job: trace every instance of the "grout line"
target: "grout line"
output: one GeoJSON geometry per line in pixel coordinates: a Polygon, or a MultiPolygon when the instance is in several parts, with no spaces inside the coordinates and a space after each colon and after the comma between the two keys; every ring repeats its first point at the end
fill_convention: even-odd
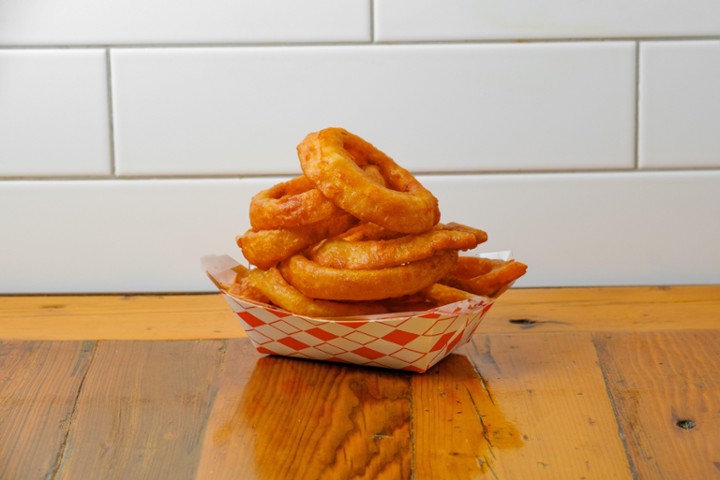
{"type": "Polygon", "coordinates": [[[640,147],[640,42],[638,41],[635,45],[635,83],[634,87],[635,101],[634,138],[634,170],[640,170],[640,163],[639,159],[640,147]]]}
{"type": "MultiPolygon", "coordinates": [[[[114,176],[100,175],[72,175],[0,177],[0,184],[7,183],[29,181],[38,182],[71,181],[138,181],[157,180],[164,181],[187,180],[238,180],[290,178],[297,176],[300,172],[277,172],[275,173],[251,174],[236,173],[218,174],[201,174],[131,175],[114,176]]],[[[701,168],[648,168],[639,170],[632,168],[608,169],[558,170],[508,170],[486,171],[459,170],[455,171],[413,171],[412,173],[419,177],[458,177],[472,175],[489,177],[511,175],[517,177],[525,175],[584,175],[607,174],[668,174],[706,172],[720,172],[720,167],[703,167],[701,168]]]]}
{"type": "Polygon", "coordinates": [[[105,52],[106,78],[106,83],[108,102],[108,126],[110,157],[110,175],[113,179],[117,177],[116,168],[115,136],[114,121],[113,95],[112,76],[112,64],[111,60],[110,49],[106,49],[105,52]]]}
{"type": "Polygon", "coordinates": [[[376,43],[375,28],[376,21],[375,17],[376,5],[376,0],[369,0],[370,16],[370,43],[376,43]]]}
{"type": "MultiPolygon", "coordinates": [[[[356,46],[381,45],[445,45],[520,44],[571,43],[584,43],[656,41],[661,42],[688,41],[720,40],[720,35],[698,35],[700,36],[650,37],[576,37],[536,38],[516,38],[449,40],[436,39],[428,40],[402,40],[377,42],[373,37],[369,40],[347,41],[268,42],[254,41],[223,42],[151,43],[117,44],[104,43],[67,45],[59,44],[13,45],[0,45],[0,50],[47,49],[139,49],[156,48],[161,49],[168,48],[247,48],[262,47],[273,48],[306,47],[356,46]]],[[[371,15],[375,14],[372,2],[371,4],[371,15]]],[[[374,28],[372,27],[374,38],[374,28]]]]}

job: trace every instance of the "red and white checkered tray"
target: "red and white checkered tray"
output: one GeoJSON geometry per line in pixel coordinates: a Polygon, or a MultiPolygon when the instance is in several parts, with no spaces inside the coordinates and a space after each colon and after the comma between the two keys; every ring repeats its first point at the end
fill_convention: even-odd
{"type": "MultiPolygon", "coordinates": [[[[444,358],[459,346],[468,342],[495,300],[481,296],[422,312],[411,312],[336,319],[322,319],[296,315],[280,309],[261,304],[257,304],[231,295],[220,289],[228,303],[237,316],[245,331],[259,353],[325,361],[346,363],[419,372],[424,372],[444,358]]],[[[229,256],[207,256],[201,259],[206,272],[216,285],[229,282],[233,273],[231,269],[238,264],[229,256]]]]}

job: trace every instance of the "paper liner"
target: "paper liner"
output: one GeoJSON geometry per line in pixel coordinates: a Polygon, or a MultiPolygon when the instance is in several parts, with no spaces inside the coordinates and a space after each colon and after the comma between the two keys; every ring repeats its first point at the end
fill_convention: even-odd
{"type": "MultiPolygon", "coordinates": [[[[222,289],[221,283],[231,283],[234,276],[232,269],[239,263],[228,256],[209,255],[202,258],[201,263],[208,276],[218,288],[238,318],[247,335],[259,353],[322,361],[346,363],[423,373],[470,339],[495,299],[480,296],[421,312],[410,312],[330,319],[315,318],[293,314],[281,309],[251,302],[232,295],[222,289]]],[[[510,252],[497,252],[480,256],[504,259],[511,258],[510,252]]]]}

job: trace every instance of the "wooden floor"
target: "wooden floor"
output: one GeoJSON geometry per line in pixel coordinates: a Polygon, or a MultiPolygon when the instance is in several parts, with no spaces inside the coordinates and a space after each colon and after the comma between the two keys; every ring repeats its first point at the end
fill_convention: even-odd
{"type": "Polygon", "coordinates": [[[472,340],[426,373],[419,374],[258,355],[220,295],[0,297],[0,479],[479,479],[720,479],[720,286],[510,290],[492,309],[472,340]]]}

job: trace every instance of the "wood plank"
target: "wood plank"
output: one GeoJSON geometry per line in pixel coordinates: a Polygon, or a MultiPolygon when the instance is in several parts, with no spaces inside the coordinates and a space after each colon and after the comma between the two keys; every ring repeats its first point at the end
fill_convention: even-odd
{"type": "Polygon", "coordinates": [[[484,473],[499,479],[496,464],[500,449],[516,449],[523,446],[524,442],[515,424],[509,421],[466,356],[461,354],[452,354],[425,375],[413,377],[413,406],[416,478],[430,478],[437,479],[452,478],[460,480],[477,478],[484,473]]]}
{"type": "Polygon", "coordinates": [[[113,479],[166,478],[178,480],[195,478],[206,423],[213,401],[226,347],[226,340],[157,342],[139,341],[100,341],[77,402],[75,415],[67,440],[67,447],[56,478],[76,479],[93,478],[113,479]]]}
{"type": "Polygon", "coordinates": [[[171,339],[228,338],[245,337],[244,331],[227,304],[220,295],[215,293],[200,295],[126,295],[54,296],[38,296],[0,297],[0,337],[7,339],[62,340],[89,339],[150,339],[154,340],[171,339]]]}
{"type": "Polygon", "coordinates": [[[75,401],[92,358],[95,342],[0,342],[0,478],[26,480],[52,478],[57,469],[65,447],[65,442],[74,414],[75,401]]]}
{"type": "MultiPolygon", "coordinates": [[[[232,312],[219,294],[166,295],[17,296],[0,296],[0,336],[5,339],[50,340],[104,339],[152,339],[241,338],[246,336],[232,312]]],[[[720,308],[720,285],[708,286],[512,289],[504,294],[490,311],[480,328],[482,333],[599,331],[628,330],[677,330],[718,328],[716,313],[720,308]]]]}
{"type": "Polygon", "coordinates": [[[450,357],[423,376],[413,378],[416,478],[492,479],[631,478],[631,472],[589,334],[579,333],[540,335],[479,335],[459,352],[466,355],[450,357]]]}
{"type": "Polygon", "coordinates": [[[411,479],[410,427],[411,423],[410,374],[392,371],[277,357],[261,357],[253,366],[248,379],[247,357],[242,354],[235,341],[229,345],[223,379],[208,424],[198,478],[229,479],[346,479],[411,479]]]}
{"type": "Polygon", "coordinates": [[[703,479],[720,478],[720,330],[701,332],[598,333],[594,335],[602,367],[605,371],[620,423],[638,478],[645,479],[703,479]]]}
{"type": "Polygon", "coordinates": [[[720,309],[720,285],[699,286],[563,288],[545,289],[512,289],[499,298],[479,328],[482,333],[503,333],[512,332],[535,333],[589,331],[633,331],[707,329],[719,328],[717,313],[720,309]]]}

